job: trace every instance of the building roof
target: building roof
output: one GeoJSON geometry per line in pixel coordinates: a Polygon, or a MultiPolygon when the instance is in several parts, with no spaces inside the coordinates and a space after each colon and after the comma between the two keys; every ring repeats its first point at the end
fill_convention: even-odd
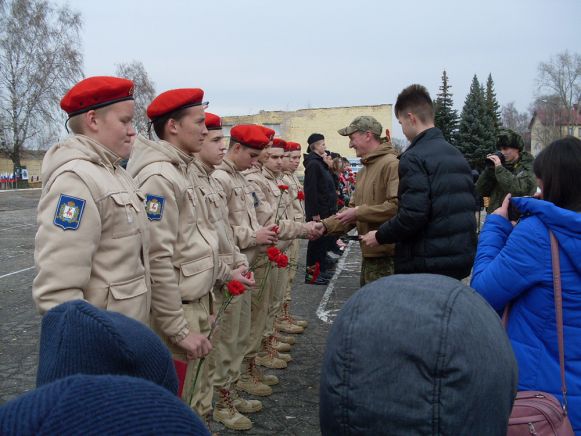
{"type": "Polygon", "coordinates": [[[542,125],[550,125],[565,126],[570,124],[570,114],[572,117],[572,125],[581,125],[581,107],[575,104],[570,111],[563,109],[559,112],[547,111],[543,109],[539,109],[534,112],[530,123],[529,124],[529,130],[537,118],[542,125]]]}

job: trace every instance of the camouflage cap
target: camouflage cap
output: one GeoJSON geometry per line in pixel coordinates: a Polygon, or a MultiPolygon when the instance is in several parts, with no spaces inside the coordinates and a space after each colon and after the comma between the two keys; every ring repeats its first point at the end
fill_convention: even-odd
{"type": "Polygon", "coordinates": [[[377,136],[381,136],[383,130],[382,126],[374,117],[368,116],[359,116],[352,121],[350,125],[342,129],[338,130],[338,133],[343,136],[348,136],[357,131],[364,132],[368,131],[373,133],[377,135],[377,136]]]}
{"type": "Polygon", "coordinates": [[[510,129],[504,128],[500,128],[497,137],[496,147],[499,149],[503,147],[514,148],[520,151],[524,150],[524,142],[522,136],[510,129]]]}

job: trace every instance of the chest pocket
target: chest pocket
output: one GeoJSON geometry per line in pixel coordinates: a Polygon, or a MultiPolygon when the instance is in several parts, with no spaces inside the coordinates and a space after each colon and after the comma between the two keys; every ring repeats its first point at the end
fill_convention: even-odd
{"type": "Polygon", "coordinates": [[[204,200],[206,208],[206,214],[208,219],[210,223],[215,223],[223,219],[220,210],[220,203],[221,199],[218,194],[212,191],[206,187],[198,187],[200,192],[201,196],[204,200]]]}
{"type": "Polygon", "coordinates": [[[238,212],[246,210],[248,206],[248,201],[246,195],[245,188],[241,187],[234,187],[232,192],[232,196],[229,205],[229,209],[234,212],[238,212]]]}
{"type": "Polygon", "coordinates": [[[109,199],[111,211],[111,216],[113,224],[113,237],[114,239],[126,237],[140,233],[140,228],[137,214],[142,211],[143,203],[140,204],[138,197],[132,198],[133,196],[128,192],[119,192],[110,194],[109,199]]]}
{"type": "Polygon", "coordinates": [[[196,219],[198,212],[199,214],[197,196],[194,188],[186,188],[186,199],[185,204],[192,209],[187,212],[188,221],[195,225],[196,219]]]}
{"type": "Polygon", "coordinates": [[[249,209],[256,208],[260,205],[260,202],[258,197],[254,191],[251,186],[246,186],[244,189],[246,205],[244,209],[249,208],[249,209]]]}
{"type": "Polygon", "coordinates": [[[276,209],[276,218],[284,218],[285,216],[289,201],[289,191],[281,191],[279,187],[273,183],[269,183],[269,187],[272,193],[273,197],[272,209],[274,210],[276,209]]]}

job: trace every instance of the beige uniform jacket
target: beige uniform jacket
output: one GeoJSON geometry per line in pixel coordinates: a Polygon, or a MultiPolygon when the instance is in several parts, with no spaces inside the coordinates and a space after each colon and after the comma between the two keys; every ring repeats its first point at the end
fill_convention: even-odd
{"type": "Polygon", "coordinates": [[[206,204],[206,210],[208,214],[208,220],[213,224],[218,236],[219,244],[219,256],[222,261],[234,268],[236,268],[242,265],[248,266],[248,262],[246,256],[242,254],[234,241],[233,232],[228,220],[227,198],[223,188],[219,181],[211,175],[215,170],[197,159],[195,159],[193,169],[200,183],[198,187],[199,191],[203,193],[206,204]]]}
{"type": "Polygon", "coordinates": [[[151,244],[150,254],[152,285],[152,315],[157,327],[174,343],[178,343],[190,333],[190,328],[184,316],[182,301],[194,301],[208,294],[217,280],[225,281],[229,279],[230,268],[218,259],[219,245],[218,238],[204,210],[204,200],[200,198],[199,184],[193,170],[193,158],[182,152],[166,141],[154,142],[138,136],[131,158],[128,163],[128,172],[134,177],[146,196],[146,210],[148,214],[151,244]]]}
{"type": "Polygon", "coordinates": [[[149,251],[149,241],[143,196],[132,179],[119,164],[121,159],[102,145],[84,135],[75,135],[56,145],[47,152],[43,161],[43,190],[38,207],[38,229],[35,240],[35,261],[37,272],[32,288],[33,298],[41,314],[55,306],[69,300],[83,299],[100,308],[118,312],[148,324],[151,299],[148,255],[149,251]]]}
{"type": "MultiPolygon", "coordinates": [[[[395,149],[388,143],[382,143],[379,148],[362,159],[363,168],[358,172],[356,186],[348,207],[357,207],[356,214],[356,225],[359,234],[363,235],[373,230],[377,230],[382,223],[397,215],[398,201],[398,189],[399,179],[398,172],[399,162],[395,149]]],[[[394,244],[381,245],[370,248],[361,243],[362,257],[381,257],[394,255],[394,244]]],[[[355,225],[342,225],[334,216],[322,220],[329,233],[342,234],[352,229],[355,225]]]]}
{"type": "Polygon", "coordinates": [[[284,251],[289,245],[289,241],[298,238],[308,238],[308,232],[304,224],[295,222],[292,217],[291,193],[287,190],[283,191],[279,189],[279,185],[284,185],[283,180],[266,168],[254,168],[245,172],[245,176],[253,188],[258,201],[256,208],[256,212],[259,223],[264,226],[276,223],[279,227],[279,232],[278,237],[281,241],[277,246],[284,251]]]}
{"type": "Polygon", "coordinates": [[[298,193],[302,192],[304,196],[304,188],[295,174],[287,172],[283,177],[283,183],[289,186],[289,192],[292,202],[291,204],[292,210],[289,214],[289,218],[293,219],[294,221],[303,223],[305,222],[304,201],[298,198],[298,193]]]}
{"type": "Polygon", "coordinates": [[[246,255],[251,265],[259,252],[259,248],[256,244],[256,231],[261,227],[257,219],[255,208],[255,204],[258,201],[253,194],[252,188],[242,173],[238,171],[232,162],[225,158],[212,174],[215,179],[219,181],[222,187],[226,198],[228,211],[228,219],[233,232],[234,242],[239,247],[240,251],[246,255]]]}

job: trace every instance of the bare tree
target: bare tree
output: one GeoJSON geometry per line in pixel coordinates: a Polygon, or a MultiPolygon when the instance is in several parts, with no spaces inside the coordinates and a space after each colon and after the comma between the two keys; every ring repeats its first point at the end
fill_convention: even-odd
{"type": "Polygon", "coordinates": [[[405,139],[393,137],[391,137],[391,142],[394,147],[398,153],[402,153],[406,150],[410,143],[405,139]]]}
{"type": "Polygon", "coordinates": [[[531,106],[530,111],[533,115],[533,120],[529,126],[531,131],[531,143],[533,147],[533,153],[538,152],[540,148],[544,147],[563,136],[563,131],[562,126],[567,116],[566,111],[563,109],[561,101],[557,95],[550,95],[548,96],[541,96],[537,97],[531,106]],[[538,144],[537,148],[534,144],[538,144]]]}
{"type": "Polygon", "coordinates": [[[530,121],[530,115],[526,112],[519,112],[515,106],[514,102],[510,102],[503,106],[501,112],[501,120],[502,126],[513,130],[523,136],[528,130],[528,126],[530,121]]]}
{"type": "Polygon", "coordinates": [[[137,131],[143,134],[147,132],[148,119],[146,113],[147,107],[156,96],[155,83],[151,81],[142,62],[138,61],[133,61],[129,63],[116,64],[116,75],[129,79],[134,82],[134,88],[135,110],[134,125],[137,131]]]}
{"type": "Polygon", "coordinates": [[[537,79],[539,92],[557,96],[561,107],[566,111],[568,127],[572,127],[576,118],[574,109],[578,110],[577,106],[581,101],[581,55],[564,51],[551,58],[550,62],[540,62],[538,69],[538,77],[537,79]]]}
{"type": "Polygon", "coordinates": [[[82,25],[80,14],[72,11],[67,7],[58,7],[47,0],[0,0],[0,130],[1,134],[0,149],[8,155],[16,168],[20,166],[21,151],[35,143],[41,146],[42,138],[54,131],[55,123],[63,121],[59,106],[59,101],[69,88],[82,77],[82,60],[80,36],[82,25]]]}

